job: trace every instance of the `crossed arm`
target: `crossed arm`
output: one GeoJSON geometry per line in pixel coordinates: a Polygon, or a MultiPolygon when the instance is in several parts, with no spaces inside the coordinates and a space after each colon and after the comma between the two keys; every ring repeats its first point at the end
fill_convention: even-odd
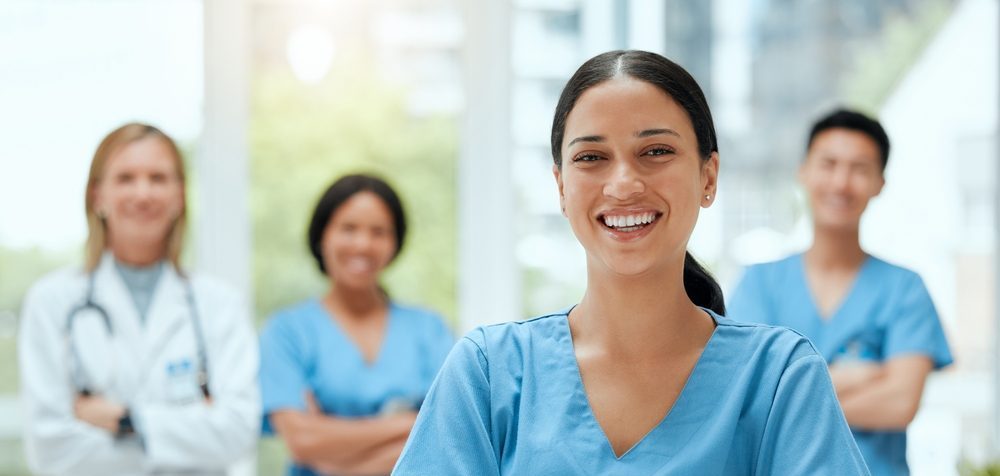
{"type": "Polygon", "coordinates": [[[364,475],[389,474],[399,457],[416,417],[416,412],[407,412],[390,416],[354,419],[341,418],[323,414],[318,408],[311,395],[307,395],[307,411],[281,410],[270,413],[271,424],[286,443],[293,459],[298,463],[309,466],[321,472],[349,475],[364,475]]]}
{"type": "Polygon", "coordinates": [[[913,419],[918,410],[926,378],[933,368],[932,360],[928,356],[911,354],[892,358],[882,364],[866,363],[845,365],[836,363],[830,366],[830,372],[838,398],[850,427],[868,430],[904,430],[913,419]]]}

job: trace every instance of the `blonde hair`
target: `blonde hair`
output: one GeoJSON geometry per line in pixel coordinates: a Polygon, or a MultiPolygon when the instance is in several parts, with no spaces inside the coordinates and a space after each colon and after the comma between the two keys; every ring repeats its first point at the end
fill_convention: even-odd
{"type": "MultiPolygon", "coordinates": [[[[111,132],[103,139],[95,152],[90,168],[85,195],[85,206],[88,228],[88,235],[85,248],[85,270],[92,271],[96,268],[107,245],[106,223],[104,217],[100,216],[95,208],[95,191],[103,178],[108,159],[128,144],[150,137],[161,140],[172,153],[175,160],[176,172],[182,188],[182,198],[185,187],[185,176],[183,160],[176,144],[170,137],[155,127],[147,124],[133,122],[124,125],[111,132]]],[[[186,200],[167,238],[165,257],[180,271],[179,260],[182,249],[186,226],[186,200]]]]}

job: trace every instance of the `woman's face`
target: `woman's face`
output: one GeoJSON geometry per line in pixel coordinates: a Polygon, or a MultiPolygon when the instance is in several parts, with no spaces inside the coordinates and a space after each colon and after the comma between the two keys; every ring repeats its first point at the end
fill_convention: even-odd
{"type": "Polygon", "coordinates": [[[328,276],[337,284],[356,289],[364,289],[377,286],[380,273],[391,261],[397,248],[393,215],[386,203],[377,195],[371,192],[363,191],[352,196],[335,210],[331,219],[324,231],[321,244],[323,260],[328,276]]]}
{"type": "Polygon", "coordinates": [[[799,178],[809,197],[813,218],[817,227],[848,230],[857,229],[862,215],[870,200],[879,194],[885,182],[881,169],[880,150],[875,141],[862,132],[841,128],[833,128],[821,132],[815,136],[799,172],[799,178]]]}
{"type": "Polygon", "coordinates": [[[177,169],[178,161],[170,147],[157,137],[147,137],[125,145],[107,158],[100,182],[93,189],[95,210],[105,217],[109,246],[162,246],[175,223],[184,209],[184,187],[177,169]]]}
{"type": "Polygon", "coordinates": [[[688,239],[696,222],[700,207],[710,205],[714,198],[719,158],[715,152],[707,162],[699,157],[697,140],[690,120],[684,110],[667,94],[649,83],[626,77],[606,81],[584,92],[567,118],[562,151],[563,169],[554,168],[564,211],[575,234],[587,252],[589,263],[622,275],[639,275],[673,263],[682,262],[688,239]]]}

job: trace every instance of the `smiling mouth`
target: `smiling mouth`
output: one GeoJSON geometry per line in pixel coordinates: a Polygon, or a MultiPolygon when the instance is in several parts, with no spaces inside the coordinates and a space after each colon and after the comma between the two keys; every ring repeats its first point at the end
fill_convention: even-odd
{"type": "Polygon", "coordinates": [[[631,233],[640,231],[656,223],[663,213],[650,211],[648,212],[629,214],[602,214],[597,217],[598,221],[607,229],[613,231],[621,233],[631,233]]]}

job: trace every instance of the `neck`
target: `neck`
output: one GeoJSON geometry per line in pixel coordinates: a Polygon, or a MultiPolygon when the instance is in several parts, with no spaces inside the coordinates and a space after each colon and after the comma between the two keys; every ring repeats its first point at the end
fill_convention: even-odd
{"type": "Polygon", "coordinates": [[[386,298],[377,286],[365,289],[349,288],[334,282],[325,297],[340,313],[346,317],[363,317],[382,310],[387,306],[386,298]]]}
{"type": "Polygon", "coordinates": [[[823,268],[858,268],[863,263],[867,256],[860,244],[858,228],[842,229],[834,229],[817,226],[814,229],[814,242],[805,255],[808,262],[823,268]]]}
{"type": "Polygon", "coordinates": [[[680,352],[703,345],[714,328],[714,321],[692,302],[686,293],[683,284],[683,255],[678,262],[660,271],[625,277],[614,273],[601,265],[588,263],[588,286],[584,297],[571,314],[571,326],[576,347],[595,346],[606,352],[636,356],[680,352]]]}
{"type": "Polygon", "coordinates": [[[134,267],[148,267],[164,259],[164,247],[162,243],[152,246],[147,244],[137,245],[128,245],[112,243],[109,248],[115,259],[121,263],[134,267]]]}

